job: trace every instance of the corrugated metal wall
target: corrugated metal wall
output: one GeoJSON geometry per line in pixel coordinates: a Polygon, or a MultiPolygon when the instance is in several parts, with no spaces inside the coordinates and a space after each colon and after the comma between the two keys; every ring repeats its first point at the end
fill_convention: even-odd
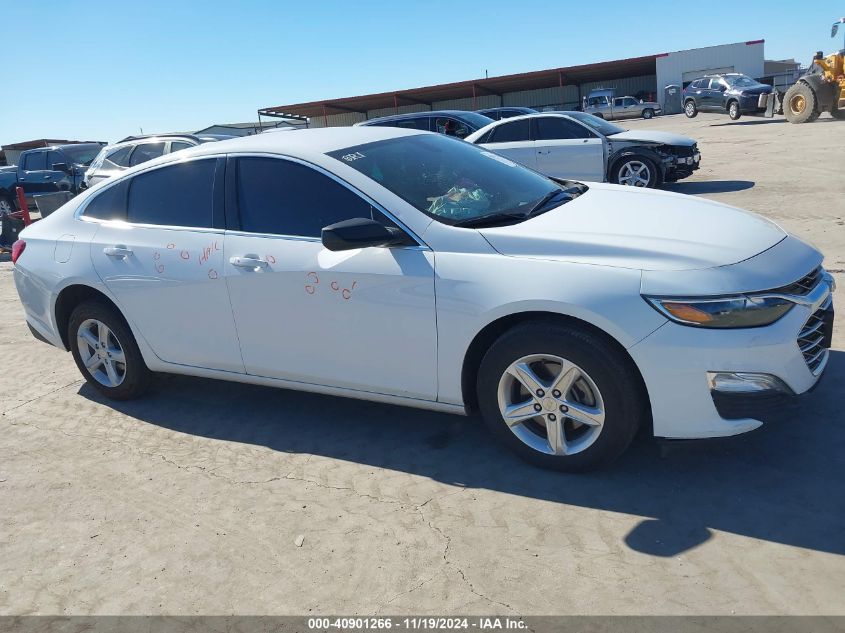
{"type": "MultiPolygon", "coordinates": [[[[578,106],[579,100],[578,86],[567,85],[562,87],[555,87],[524,91],[504,93],[501,98],[496,95],[478,95],[473,103],[473,98],[466,98],[433,102],[431,110],[470,110],[506,106],[521,106],[548,109],[572,109],[578,106]]],[[[358,113],[349,113],[330,115],[326,117],[312,117],[310,123],[311,127],[336,126],[347,126],[370,118],[430,110],[426,105],[402,105],[398,109],[390,108],[371,110],[366,115],[358,113]]],[[[644,76],[628,77],[611,81],[586,83],[581,85],[581,95],[585,96],[592,89],[597,87],[616,88],[620,95],[635,95],[639,92],[656,92],[656,78],[653,74],[644,76]]]]}
{"type": "Polygon", "coordinates": [[[662,105],[663,89],[666,85],[682,85],[684,80],[725,69],[731,69],[735,72],[743,73],[753,78],[764,77],[764,45],[762,41],[750,43],[737,43],[673,52],[656,59],[656,82],[660,89],[660,100],[662,105]]]}

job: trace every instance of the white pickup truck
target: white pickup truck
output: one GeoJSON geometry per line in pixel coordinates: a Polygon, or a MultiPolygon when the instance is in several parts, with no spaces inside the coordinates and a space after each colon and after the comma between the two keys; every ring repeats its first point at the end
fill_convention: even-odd
{"type": "Polygon", "coordinates": [[[662,112],[661,106],[655,102],[643,102],[631,96],[616,97],[614,89],[598,89],[590,92],[585,101],[583,111],[608,120],[631,118],[640,118],[649,119],[662,112]]]}

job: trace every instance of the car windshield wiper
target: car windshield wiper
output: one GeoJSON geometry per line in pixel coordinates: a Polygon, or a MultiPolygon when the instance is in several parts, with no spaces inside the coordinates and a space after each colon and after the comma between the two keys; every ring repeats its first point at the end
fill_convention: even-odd
{"type": "Polygon", "coordinates": [[[570,200],[575,197],[571,192],[560,188],[552,191],[535,204],[532,208],[524,217],[527,218],[537,214],[545,209],[552,202],[564,195],[568,197],[570,200]]]}
{"type": "Polygon", "coordinates": [[[493,212],[479,216],[463,219],[453,223],[452,226],[465,227],[475,227],[502,222],[525,219],[528,215],[524,212],[493,212]]]}

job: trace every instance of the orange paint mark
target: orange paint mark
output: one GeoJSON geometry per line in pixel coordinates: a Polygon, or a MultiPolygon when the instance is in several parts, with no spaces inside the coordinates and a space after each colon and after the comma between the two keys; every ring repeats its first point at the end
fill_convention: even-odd
{"type": "Polygon", "coordinates": [[[169,243],[166,248],[169,249],[173,249],[175,248],[175,244],[173,243],[169,243]]]}
{"type": "Polygon", "coordinates": [[[153,256],[153,259],[156,261],[158,261],[160,258],[161,257],[159,252],[155,252],[153,256]]]}
{"type": "Polygon", "coordinates": [[[190,255],[189,251],[183,249],[180,253],[180,258],[184,260],[188,260],[190,259],[190,255]]]}
{"type": "Polygon", "coordinates": [[[266,255],[265,257],[269,264],[274,264],[276,263],[276,258],[272,255],[266,255]]]}
{"type": "Polygon", "coordinates": [[[218,274],[214,269],[210,269],[208,273],[208,277],[213,280],[218,278],[218,274]]]}
{"type": "Polygon", "coordinates": [[[308,294],[312,295],[314,294],[316,289],[314,286],[308,285],[306,287],[305,285],[305,290],[308,294]]]}
{"type": "Polygon", "coordinates": [[[156,268],[157,273],[161,274],[162,273],[164,272],[165,268],[163,264],[157,264],[155,268],[156,268]]]}

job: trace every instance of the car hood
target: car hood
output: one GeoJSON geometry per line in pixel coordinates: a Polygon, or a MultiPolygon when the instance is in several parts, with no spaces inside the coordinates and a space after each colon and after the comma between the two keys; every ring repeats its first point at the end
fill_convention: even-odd
{"type": "Polygon", "coordinates": [[[682,135],[658,131],[640,130],[629,130],[608,136],[609,140],[613,141],[617,140],[622,141],[636,141],[681,146],[693,146],[697,142],[693,139],[682,135]]]}
{"type": "Polygon", "coordinates": [[[692,196],[614,185],[591,183],[589,190],[574,200],[519,224],[479,229],[494,249],[507,256],[557,260],[644,270],[696,270],[734,264],[759,254],[783,240],[787,234],[775,224],[759,216],[722,204],[692,196]]]}

